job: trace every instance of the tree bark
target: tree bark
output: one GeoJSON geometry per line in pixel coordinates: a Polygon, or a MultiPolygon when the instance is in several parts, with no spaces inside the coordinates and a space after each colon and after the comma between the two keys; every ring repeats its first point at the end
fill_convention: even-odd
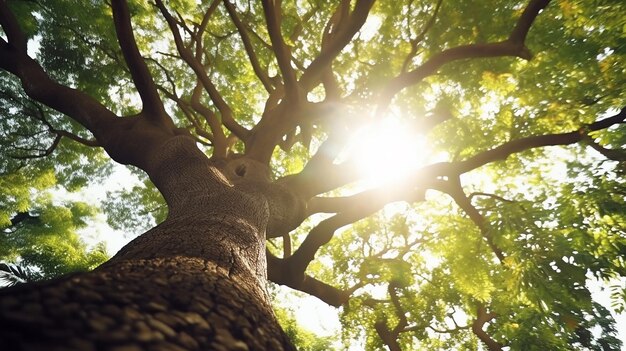
{"type": "Polygon", "coordinates": [[[169,215],[165,221],[131,242],[106,263],[92,272],[77,274],[48,282],[31,284],[0,290],[0,350],[114,350],[118,351],[151,350],[295,350],[275,319],[266,289],[265,231],[276,207],[262,184],[262,177],[253,170],[231,174],[223,161],[216,163],[203,155],[190,137],[178,136],[165,141],[145,162],[145,169],[168,203],[169,215]]]}

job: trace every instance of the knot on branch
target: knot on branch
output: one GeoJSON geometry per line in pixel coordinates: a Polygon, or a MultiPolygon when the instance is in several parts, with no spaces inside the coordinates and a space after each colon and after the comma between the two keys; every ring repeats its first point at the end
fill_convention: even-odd
{"type": "Polygon", "coordinates": [[[228,159],[221,161],[220,169],[228,180],[239,190],[248,193],[253,193],[258,194],[266,199],[269,210],[269,220],[267,230],[267,236],[271,238],[282,236],[298,226],[306,216],[305,211],[306,206],[305,201],[285,185],[280,183],[272,182],[270,169],[267,165],[258,161],[239,155],[235,155],[228,159]]]}

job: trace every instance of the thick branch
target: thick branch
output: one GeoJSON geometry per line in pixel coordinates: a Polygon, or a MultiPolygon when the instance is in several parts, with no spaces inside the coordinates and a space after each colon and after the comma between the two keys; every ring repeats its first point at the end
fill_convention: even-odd
{"type": "Polygon", "coordinates": [[[112,0],[111,4],[115,26],[116,33],[121,50],[129,69],[134,83],[143,103],[143,110],[147,113],[146,117],[154,121],[167,122],[173,126],[172,122],[167,115],[164,108],[156,86],[145,62],[138,49],[132,28],[130,14],[126,0],[112,0]]]}
{"type": "Polygon", "coordinates": [[[408,325],[408,321],[406,315],[406,313],[402,307],[400,303],[399,297],[396,291],[399,287],[399,284],[395,281],[391,281],[388,286],[388,292],[390,295],[391,300],[394,307],[394,311],[399,321],[395,328],[394,328],[393,332],[397,335],[408,325]]]}
{"type": "Polygon", "coordinates": [[[407,87],[416,84],[425,78],[435,73],[444,65],[451,62],[464,59],[510,56],[515,56],[527,59],[530,59],[530,54],[526,48],[522,45],[508,41],[494,43],[465,45],[448,49],[436,54],[416,69],[401,74],[390,81],[381,94],[379,102],[381,106],[385,107],[398,92],[407,87]]]}
{"type": "Polygon", "coordinates": [[[310,263],[314,258],[319,248],[329,242],[336,231],[343,226],[353,223],[370,215],[380,210],[388,203],[402,199],[410,198],[414,200],[423,200],[423,191],[408,189],[405,187],[395,187],[369,191],[351,197],[334,199],[349,205],[344,208],[336,215],[320,222],[316,227],[312,229],[303,242],[290,258],[287,259],[291,269],[295,272],[304,272],[310,263]],[[419,195],[410,195],[416,191],[419,195]]]}
{"type": "MultiPolygon", "coordinates": [[[[4,32],[6,35],[8,40],[8,44],[12,46],[18,50],[22,52],[26,52],[27,48],[27,39],[25,35],[21,29],[16,19],[10,11],[6,0],[0,0],[0,23],[4,32]]],[[[3,39],[2,43],[6,43],[3,39]]]]}
{"type": "Polygon", "coordinates": [[[307,215],[311,215],[317,213],[339,213],[351,208],[357,208],[365,204],[375,202],[380,202],[389,203],[399,201],[405,201],[410,202],[423,201],[424,197],[424,190],[411,191],[405,187],[399,187],[396,185],[390,185],[364,191],[351,196],[339,197],[316,197],[311,199],[307,204],[307,215]]]}
{"type": "Polygon", "coordinates": [[[398,335],[387,328],[385,321],[377,321],[374,325],[375,330],[383,342],[389,349],[391,351],[403,351],[397,339],[398,335]]]}
{"type": "Polygon", "coordinates": [[[24,36],[19,27],[15,18],[9,9],[6,0],[0,0],[0,24],[7,35],[8,43],[0,39],[0,68],[5,70],[17,76],[20,80],[25,91],[28,96],[72,118],[92,132],[96,138],[100,140],[104,138],[109,129],[116,121],[115,115],[105,107],[89,96],[77,90],[59,84],[51,79],[37,62],[28,56],[23,41],[24,36]]]}
{"type": "MultiPolygon", "coordinates": [[[[573,144],[584,139],[587,132],[601,130],[622,122],[626,119],[626,106],[617,114],[585,126],[578,130],[566,133],[559,133],[527,137],[511,141],[503,144],[490,150],[484,151],[463,161],[453,162],[442,162],[431,164],[420,169],[402,182],[409,181],[417,184],[429,179],[432,180],[442,176],[456,177],[461,174],[471,171],[489,163],[505,159],[512,154],[539,147],[573,144]]],[[[346,163],[337,165],[332,163],[332,159],[324,157],[323,153],[318,153],[300,173],[283,178],[283,182],[291,189],[307,199],[319,194],[330,191],[358,180],[359,175],[354,164],[346,163]],[[319,160],[314,160],[316,156],[319,160]]]]}
{"type": "Polygon", "coordinates": [[[406,317],[406,313],[402,308],[396,290],[398,286],[397,282],[391,281],[388,286],[388,291],[392,303],[394,307],[394,312],[399,320],[397,325],[391,331],[384,320],[377,321],[374,326],[377,333],[383,342],[388,347],[390,351],[401,351],[402,349],[398,341],[399,333],[404,332],[408,322],[406,317]]]}
{"type": "Polygon", "coordinates": [[[323,153],[318,152],[309,162],[300,173],[286,177],[282,181],[293,191],[301,195],[303,198],[308,199],[316,195],[325,193],[355,181],[359,178],[358,168],[355,164],[347,162],[338,165],[332,163],[332,160],[326,159],[323,153]]]}
{"type": "Polygon", "coordinates": [[[532,0],[529,4],[524,10],[509,37],[509,41],[516,43],[523,44],[529,31],[531,26],[535,19],[542,10],[549,4],[550,0],[532,0]]]}
{"type": "Polygon", "coordinates": [[[360,283],[351,288],[346,290],[342,290],[327,284],[305,274],[294,274],[289,268],[289,264],[286,260],[280,259],[275,256],[268,251],[267,253],[268,273],[268,279],[275,283],[291,287],[292,288],[309,294],[316,297],[332,306],[339,307],[347,302],[352,293],[362,286],[360,283]]]}

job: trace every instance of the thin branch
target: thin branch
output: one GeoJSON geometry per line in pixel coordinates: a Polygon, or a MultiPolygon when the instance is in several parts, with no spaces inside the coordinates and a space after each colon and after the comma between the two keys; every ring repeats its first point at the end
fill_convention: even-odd
{"type": "Polygon", "coordinates": [[[591,147],[598,152],[604,156],[608,159],[615,161],[626,161],[626,150],[612,149],[606,148],[597,143],[591,138],[587,136],[586,140],[591,147]]]}
{"type": "Polygon", "coordinates": [[[292,244],[291,237],[288,232],[282,235],[283,243],[283,258],[287,258],[291,256],[292,252],[292,244]]]}
{"type": "Polygon", "coordinates": [[[550,0],[532,0],[525,9],[522,14],[508,39],[504,41],[482,44],[474,44],[464,45],[448,49],[437,53],[419,67],[409,72],[402,73],[388,83],[379,96],[379,102],[380,108],[385,108],[396,94],[403,89],[409,86],[417,84],[425,78],[435,73],[444,65],[451,62],[464,59],[475,58],[482,58],[512,56],[528,60],[531,59],[531,54],[524,42],[527,33],[534,20],[537,16],[548,4],[550,0]]]}
{"type": "Polygon", "coordinates": [[[173,124],[166,113],[152,76],[144,60],[139,51],[134,35],[131,23],[129,8],[126,0],[111,0],[111,5],[117,38],[123,55],[131,74],[134,83],[143,103],[143,110],[147,113],[146,117],[151,120],[155,121],[166,122],[169,120],[169,124],[173,124]]]}
{"type": "MultiPolygon", "coordinates": [[[[328,48],[328,47],[333,41],[337,33],[339,33],[343,28],[342,24],[348,23],[350,6],[350,0],[342,0],[328,21],[324,29],[321,44],[321,53],[328,48]]],[[[324,87],[326,101],[332,101],[339,100],[342,94],[340,90],[339,85],[334,75],[332,61],[321,71],[320,79],[324,87]]]]}
{"type": "Polygon", "coordinates": [[[467,197],[461,185],[459,178],[457,177],[445,182],[440,182],[441,186],[437,189],[450,195],[457,204],[469,217],[479,229],[481,234],[492,251],[501,263],[503,263],[505,256],[501,249],[495,244],[492,232],[487,222],[480,212],[472,205],[470,198],[467,197]]]}
{"type": "Polygon", "coordinates": [[[585,126],[578,130],[566,133],[541,135],[528,137],[515,140],[506,143],[495,148],[478,154],[464,161],[457,162],[453,166],[455,173],[461,174],[477,168],[491,162],[505,159],[512,154],[534,148],[549,146],[564,145],[573,144],[585,139],[587,132],[601,130],[622,122],[626,119],[626,106],[616,114],[612,116],[585,126]]]}
{"type": "Polygon", "coordinates": [[[200,24],[197,28],[195,33],[190,33],[195,42],[196,48],[195,56],[197,60],[201,60],[203,52],[203,47],[202,38],[205,31],[208,25],[209,20],[212,15],[216,10],[221,0],[214,0],[206,11],[200,24]]]}
{"type": "Polygon", "coordinates": [[[484,324],[490,321],[496,317],[495,313],[491,312],[487,312],[485,306],[479,305],[477,309],[477,318],[473,322],[471,328],[473,332],[487,347],[489,351],[502,351],[503,345],[494,340],[494,339],[483,330],[484,324]]]}
{"type": "Polygon", "coordinates": [[[272,92],[274,88],[266,71],[262,69],[246,28],[240,19],[233,4],[228,0],[223,0],[224,4],[229,14],[239,33],[254,72],[268,92],[272,92]]]}
{"type": "Polygon", "coordinates": [[[268,32],[272,44],[272,48],[277,60],[278,65],[283,77],[285,85],[285,89],[287,96],[290,100],[297,101],[299,97],[298,88],[295,72],[291,65],[291,54],[289,49],[284,41],[280,28],[281,8],[275,4],[275,0],[263,0],[262,3],[268,32]]]}
{"type": "MultiPolygon", "coordinates": [[[[191,104],[179,97],[176,92],[176,84],[166,68],[157,61],[153,61],[163,72],[167,80],[172,87],[172,91],[171,92],[162,86],[157,84],[158,89],[169,99],[175,102],[185,117],[191,124],[197,135],[191,135],[200,143],[207,146],[213,146],[213,135],[202,126],[192,110],[194,108],[189,106],[191,104]],[[202,139],[200,137],[207,139],[209,143],[202,139]]],[[[223,134],[220,124],[219,132],[223,134]]],[[[214,117],[214,116],[211,110],[211,116],[214,117]]],[[[205,120],[208,117],[204,116],[205,120]]]]}
{"type": "Polygon", "coordinates": [[[89,147],[98,147],[103,146],[96,140],[90,139],[86,139],[74,134],[64,130],[58,130],[54,129],[56,130],[52,130],[52,132],[57,134],[58,136],[67,138],[89,147]]]}
{"type": "MultiPolygon", "coordinates": [[[[461,330],[463,330],[471,328],[471,326],[458,326],[454,328],[448,329],[442,329],[434,327],[429,325],[425,327],[428,328],[437,333],[444,334],[449,334],[457,332],[461,330]]],[[[410,331],[410,328],[407,328],[406,331],[410,331]]],[[[424,328],[419,328],[422,329],[424,328]]]]}
{"type": "Polygon", "coordinates": [[[438,0],[432,15],[429,20],[425,25],[421,32],[414,38],[410,42],[411,46],[411,50],[405,59],[402,66],[401,72],[406,72],[410,63],[410,62],[417,53],[419,43],[424,39],[427,33],[432,27],[435,24],[437,16],[443,2],[443,0],[438,0]]]}
{"type": "Polygon", "coordinates": [[[55,150],[59,143],[62,137],[61,135],[57,135],[53,141],[53,143],[45,150],[44,150],[38,154],[30,155],[10,155],[11,158],[18,159],[27,159],[42,158],[50,155],[55,150]]]}
{"type": "Polygon", "coordinates": [[[308,91],[315,87],[319,80],[319,76],[332,62],[352,39],[355,34],[359,31],[365,22],[369,14],[371,8],[375,0],[357,0],[354,9],[347,20],[345,26],[342,25],[342,29],[334,35],[332,40],[311,63],[302,75],[299,81],[301,87],[304,91],[308,91]]]}
{"type": "Polygon", "coordinates": [[[64,130],[57,130],[50,127],[49,132],[55,134],[55,138],[52,143],[46,150],[42,150],[39,154],[31,155],[12,155],[11,158],[18,159],[27,159],[42,158],[50,155],[58,146],[62,137],[67,137],[67,138],[89,147],[101,147],[100,143],[96,140],[86,139],[72,133],[68,132],[64,130]]]}
{"type": "Polygon", "coordinates": [[[212,132],[214,149],[214,155],[222,157],[225,157],[228,149],[228,143],[220,122],[214,112],[202,104],[200,102],[201,86],[199,81],[194,89],[190,101],[191,107],[203,117],[208,125],[212,132]]]}
{"type": "MultiPolygon", "coordinates": [[[[181,57],[189,66],[194,72],[211,99],[221,114],[223,124],[227,128],[241,140],[245,142],[249,131],[235,121],[232,110],[223,98],[207,74],[202,64],[184,44],[183,40],[178,30],[178,25],[161,0],[155,0],[156,5],[167,22],[174,39],[178,51],[181,57]]],[[[213,130],[214,134],[217,131],[213,130]]]]}
{"type": "Polygon", "coordinates": [[[473,192],[468,195],[469,200],[471,201],[475,197],[481,196],[482,197],[488,197],[496,199],[502,202],[512,203],[516,202],[515,201],[507,199],[498,195],[490,193],[480,192],[473,192]]]}

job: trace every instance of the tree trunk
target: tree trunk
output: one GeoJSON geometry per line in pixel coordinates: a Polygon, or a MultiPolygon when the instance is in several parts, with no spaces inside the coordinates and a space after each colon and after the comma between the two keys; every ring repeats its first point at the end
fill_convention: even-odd
{"type": "Polygon", "coordinates": [[[266,288],[265,233],[273,206],[263,193],[258,174],[238,171],[239,181],[231,181],[227,168],[218,167],[198,150],[190,138],[176,137],[166,142],[146,163],[145,169],[168,203],[169,213],[166,221],[132,241],[110,260],[92,272],[72,275],[48,282],[31,284],[0,290],[0,350],[114,350],[118,351],[161,350],[294,350],[273,315],[266,288]]]}

